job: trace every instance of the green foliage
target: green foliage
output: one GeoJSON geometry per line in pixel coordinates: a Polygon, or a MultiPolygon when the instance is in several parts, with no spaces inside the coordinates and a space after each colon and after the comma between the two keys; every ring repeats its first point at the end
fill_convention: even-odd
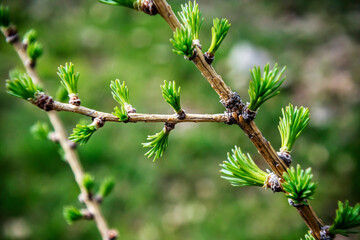
{"type": "Polygon", "coordinates": [[[115,182],[113,178],[109,177],[103,180],[100,186],[99,193],[98,193],[101,197],[105,198],[106,197],[112,192],[115,185],[115,182]]]}
{"type": "Polygon", "coordinates": [[[76,208],[72,206],[68,206],[63,209],[63,213],[64,217],[68,224],[72,224],[72,223],[81,219],[83,219],[83,214],[76,208]]]}
{"type": "Polygon", "coordinates": [[[174,33],[174,38],[169,40],[173,46],[174,47],[173,52],[179,55],[183,55],[187,57],[187,58],[191,58],[193,56],[194,52],[194,48],[195,48],[193,44],[193,37],[190,30],[187,28],[182,27],[179,29],[178,27],[174,33]]]}
{"type": "Polygon", "coordinates": [[[37,42],[30,43],[27,48],[27,53],[30,59],[34,60],[34,61],[38,59],[43,53],[43,47],[40,43],[36,41],[37,42]]]}
{"type": "Polygon", "coordinates": [[[74,71],[74,67],[73,63],[69,62],[71,63],[65,63],[65,67],[61,65],[62,66],[58,67],[58,71],[57,73],[60,78],[61,78],[61,84],[64,86],[67,91],[69,95],[72,94],[78,94],[78,88],[77,88],[79,77],[79,72],[75,73],[74,71]]]}
{"type": "Polygon", "coordinates": [[[8,27],[10,24],[10,14],[9,7],[6,6],[6,7],[2,5],[0,5],[0,27],[8,27]]]}
{"type": "Polygon", "coordinates": [[[135,4],[137,3],[137,0],[99,0],[99,2],[106,4],[112,5],[116,5],[123,6],[131,8],[135,8],[135,4]]]}
{"type": "MultiPolygon", "coordinates": [[[[305,240],[316,240],[311,234],[309,231],[305,236],[305,240]]],[[[302,238],[300,239],[302,240],[302,238]]]]}
{"type": "Polygon", "coordinates": [[[24,34],[23,41],[24,44],[31,44],[35,42],[36,42],[37,38],[37,34],[36,30],[32,29],[29,30],[24,34]]]}
{"type": "Polygon", "coordinates": [[[29,101],[33,100],[36,94],[42,91],[42,89],[38,86],[34,84],[30,76],[26,74],[21,75],[19,74],[14,74],[12,78],[10,80],[6,80],[6,88],[8,93],[12,95],[29,101]]]}
{"type": "Polygon", "coordinates": [[[50,132],[49,125],[47,123],[38,121],[37,123],[33,125],[30,129],[31,133],[35,139],[40,140],[47,140],[50,132]]]}
{"type": "Polygon", "coordinates": [[[353,207],[349,206],[349,202],[347,201],[346,200],[345,204],[340,201],[338,203],[338,208],[336,212],[336,217],[333,224],[331,226],[329,230],[330,234],[334,235],[336,234],[340,234],[346,236],[347,236],[352,233],[356,233],[359,232],[354,230],[350,230],[348,229],[354,228],[358,226],[360,226],[360,204],[358,203],[353,207]]]}
{"type": "Polygon", "coordinates": [[[169,103],[176,113],[180,112],[181,111],[180,98],[180,87],[176,88],[176,84],[175,81],[171,82],[164,81],[164,85],[162,85],[160,86],[162,90],[162,94],[166,102],[169,103]]]}
{"type": "Polygon", "coordinates": [[[92,192],[93,189],[95,184],[95,178],[91,175],[89,173],[85,173],[83,177],[82,182],[83,186],[84,186],[88,193],[92,192]]]}
{"type": "Polygon", "coordinates": [[[168,145],[168,140],[169,132],[164,128],[161,132],[157,133],[154,135],[149,135],[147,138],[148,142],[149,140],[151,142],[143,143],[142,144],[144,148],[149,148],[151,149],[144,155],[147,156],[149,158],[153,156],[154,156],[153,161],[154,161],[158,158],[162,157],[162,156],[168,145]]]}
{"type": "Polygon", "coordinates": [[[70,135],[69,140],[79,143],[81,145],[82,145],[86,144],[92,135],[97,129],[95,125],[92,124],[88,125],[77,124],[76,126],[77,127],[73,129],[73,133],[70,135]]]}
{"type": "Polygon", "coordinates": [[[296,204],[302,204],[307,205],[306,199],[313,199],[313,194],[315,193],[316,185],[315,183],[311,182],[313,176],[311,173],[311,168],[306,169],[306,171],[302,170],[299,164],[298,164],[296,169],[293,167],[290,168],[287,173],[285,172],[283,176],[284,182],[282,183],[283,189],[287,192],[285,196],[292,200],[296,204]]]}
{"type": "Polygon", "coordinates": [[[220,46],[222,42],[226,36],[231,25],[228,21],[228,20],[224,18],[220,20],[217,18],[213,20],[212,35],[212,39],[211,44],[208,50],[208,53],[213,54],[217,51],[220,46]]]}
{"type": "Polygon", "coordinates": [[[227,159],[220,166],[223,168],[219,171],[224,175],[221,177],[229,181],[232,186],[258,186],[263,187],[267,179],[268,174],[260,169],[254,162],[249,154],[245,155],[239,147],[235,146],[235,149],[232,149],[232,156],[229,152],[227,155],[227,159]]]}
{"type": "Polygon", "coordinates": [[[281,151],[291,151],[294,144],[296,140],[308,125],[310,118],[309,108],[299,107],[301,108],[295,107],[291,104],[284,109],[286,110],[282,109],[282,117],[280,120],[278,128],[280,133],[282,145],[281,143],[281,151]]]}
{"type": "Polygon", "coordinates": [[[129,98],[129,91],[127,85],[126,87],[124,80],[121,84],[119,79],[114,80],[116,81],[111,81],[110,86],[112,93],[113,98],[122,106],[126,109],[130,106],[131,107],[130,101],[129,98]]]}
{"type": "Polygon", "coordinates": [[[279,88],[285,79],[287,77],[281,78],[286,68],[285,66],[279,74],[278,64],[275,64],[273,70],[269,71],[269,64],[265,64],[264,70],[263,77],[261,77],[261,70],[259,66],[254,68],[254,69],[250,71],[253,81],[250,82],[249,88],[248,92],[250,97],[250,103],[248,107],[251,111],[256,111],[264,102],[280,93],[279,88]]]}
{"type": "Polygon", "coordinates": [[[203,22],[203,18],[200,16],[202,15],[199,9],[199,7],[195,0],[192,4],[190,0],[188,4],[182,5],[181,4],[182,11],[178,13],[182,21],[183,25],[185,28],[190,30],[192,38],[192,40],[199,39],[199,33],[203,22]]]}
{"type": "Polygon", "coordinates": [[[128,114],[124,107],[125,106],[120,106],[120,108],[116,107],[114,109],[115,112],[111,113],[120,119],[118,120],[120,121],[127,121],[129,119],[128,114]]]}

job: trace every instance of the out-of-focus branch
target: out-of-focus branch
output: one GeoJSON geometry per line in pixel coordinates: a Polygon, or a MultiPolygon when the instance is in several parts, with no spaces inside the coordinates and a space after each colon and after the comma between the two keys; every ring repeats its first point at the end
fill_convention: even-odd
{"type": "MultiPolygon", "coordinates": [[[[67,135],[64,128],[63,124],[58,115],[55,111],[48,112],[48,116],[58,138],[59,142],[65,153],[65,158],[69,165],[74,175],[76,181],[78,185],[83,196],[88,196],[87,191],[83,185],[83,181],[84,171],[79,158],[77,151],[70,146],[67,135]]],[[[27,72],[32,79],[34,83],[38,84],[42,84],[42,83],[33,65],[28,57],[23,44],[19,41],[19,37],[14,27],[7,28],[3,28],[1,29],[4,35],[7,40],[12,38],[13,40],[8,42],[12,44],[20,58],[27,72]]],[[[96,223],[98,229],[101,235],[103,240],[116,239],[115,233],[114,235],[114,230],[109,230],[107,223],[100,209],[99,204],[95,201],[85,197],[84,202],[87,208],[93,216],[96,223]]]]}

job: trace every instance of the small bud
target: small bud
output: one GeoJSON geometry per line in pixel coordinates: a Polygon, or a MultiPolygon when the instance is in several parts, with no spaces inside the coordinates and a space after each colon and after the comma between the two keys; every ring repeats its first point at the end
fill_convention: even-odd
{"type": "Polygon", "coordinates": [[[87,173],[85,173],[83,177],[82,184],[83,182],[83,185],[89,194],[90,193],[91,193],[93,189],[95,184],[95,180],[93,176],[87,173]]]}
{"type": "Polygon", "coordinates": [[[118,236],[118,232],[116,230],[112,229],[108,231],[108,240],[116,240],[118,236]]]}

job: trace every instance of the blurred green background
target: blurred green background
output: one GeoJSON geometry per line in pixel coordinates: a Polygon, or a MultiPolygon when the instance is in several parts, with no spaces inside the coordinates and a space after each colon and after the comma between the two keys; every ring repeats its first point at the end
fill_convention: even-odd
{"type": "MultiPolygon", "coordinates": [[[[304,167],[312,166],[315,181],[319,183],[315,199],[310,203],[325,223],[331,223],[339,200],[349,200],[352,205],[360,201],[360,123],[360,7],[358,1],[332,0],[324,1],[198,0],[205,19],[200,35],[204,50],[210,45],[212,17],[227,17],[233,25],[217,55],[214,66],[228,84],[247,101],[247,89],[250,78],[249,69],[255,65],[278,62],[280,66],[287,65],[287,79],[280,95],[266,103],[260,110],[256,122],[275,148],[279,148],[280,140],[277,128],[281,108],[290,103],[309,107],[312,117],[310,125],[294,146],[293,159],[304,167]]],[[[241,146],[244,151],[250,153],[263,170],[267,168],[254,147],[238,127],[221,124],[180,124],[170,135],[169,146],[163,157],[154,163],[145,157],[141,142],[145,142],[146,136],[161,130],[163,124],[125,124],[107,123],[104,128],[94,134],[88,144],[79,148],[81,160],[86,170],[100,180],[107,176],[114,176],[117,183],[114,193],[104,201],[102,208],[110,226],[118,229],[121,235],[119,239],[136,240],[225,239],[300,239],[308,230],[297,212],[289,206],[284,196],[257,188],[235,188],[219,177],[220,164],[234,145],[241,146]]],[[[158,16],[152,17],[124,8],[100,4],[96,1],[74,0],[55,1],[45,0],[6,0],[0,2],[10,6],[12,19],[22,34],[28,29],[35,28],[45,48],[45,53],[38,63],[38,70],[49,94],[54,95],[60,84],[56,72],[59,65],[72,60],[80,74],[79,93],[83,106],[109,112],[117,105],[110,94],[109,81],[116,79],[125,80],[130,90],[130,99],[139,113],[171,113],[172,109],[163,100],[159,86],[165,80],[175,80],[181,87],[183,108],[190,113],[219,113],[224,111],[218,97],[192,63],[171,52],[172,47],[168,40],[172,35],[169,26],[158,16]]],[[[60,159],[57,144],[34,140],[28,129],[39,120],[48,121],[45,113],[25,102],[8,95],[1,83],[0,88],[1,115],[0,122],[0,239],[100,239],[94,222],[81,222],[68,226],[62,216],[62,208],[67,205],[81,206],[77,201],[78,189],[68,165],[60,159]]],[[[0,36],[0,77],[7,80],[9,70],[22,66],[12,47],[0,36]]],[[[81,119],[91,121],[83,116],[67,113],[60,113],[69,133],[81,119]]],[[[175,11],[186,1],[170,1],[175,11]]],[[[360,239],[355,235],[350,239],[360,239]]]]}

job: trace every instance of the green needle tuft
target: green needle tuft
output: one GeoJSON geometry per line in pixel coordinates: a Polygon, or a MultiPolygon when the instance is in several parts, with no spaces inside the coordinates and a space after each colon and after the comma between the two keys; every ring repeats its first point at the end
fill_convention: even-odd
{"type": "Polygon", "coordinates": [[[174,33],[174,38],[169,40],[173,46],[174,47],[173,52],[179,55],[183,55],[189,59],[193,57],[194,53],[193,38],[189,29],[187,28],[182,27],[179,29],[178,27],[174,33]]]}
{"type": "Polygon", "coordinates": [[[71,94],[76,95],[78,94],[78,86],[79,76],[79,72],[75,73],[73,63],[69,62],[71,63],[65,63],[65,67],[61,65],[58,67],[58,71],[57,73],[61,80],[61,83],[65,88],[69,95],[71,94]]]}
{"type": "Polygon", "coordinates": [[[183,25],[186,29],[189,29],[191,33],[192,39],[193,40],[199,39],[199,34],[203,21],[202,15],[199,9],[199,6],[195,0],[193,4],[190,0],[189,3],[184,5],[181,5],[182,11],[178,13],[182,21],[183,25]]]}
{"type": "Polygon", "coordinates": [[[6,7],[2,5],[0,5],[0,27],[9,27],[10,23],[10,14],[9,7],[6,6],[6,7]]]}
{"type": "Polygon", "coordinates": [[[97,129],[95,125],[92,124],[88,125],[77,124],[76,126],[77,127],[73,129],[73,132],[68,139],[79,144],[82,145],[86,144],[92,135],[97,129]]]}
{"type": "Polygon", "coordinates": [[[182,111],[180,103],[180,87],[177,88],[176,85],[175,81],[171,82],[164,81],[164,85],[162,85],[160,86],[162,90],[162,94],[166,102],[173,108],[176,113],[178,113],[182,111]]]}
{"type": "Polygon", "coordinates": [[[221,177],[229,181],[232,186],[241,186],[239,187],[248,186],[258,186],[263,187],[267,179],[268,174],[260,169],[254,162],[249,154],[245,155],[239,147],[235,146],[235,149],[232,149],[232,156],[229,152],[227,155],[227,159],[220,166],[223,168],[219,171],[224,175],[221,177]]]}
{"type": "Polygon", "coordinates": [[[76,221],[83,219],[83,215],[80,210],[72,206],[69,206],[64,208],[63,213],[64,217],[68,224],[70,224],[70,225],[76,221]]]}
{"type": "Polygon", "coordinates": [[[336,212],[336,217],[333,224],[331,226],[329,230],[330,234],[334,235],[339,234],[346,236],[347,236],[352,233],[356,233],[359,231],[354,230],[350,230],[348,229],[354,228],[358,226],[360,226],[360,203],[358,203],[353,207],[349,206],[349,202],[347,201],[346,200],[345,204],[340,201],[338,203],[338,208],[336,212]]]}
{"type": "Polygon", "coordinates": [[[35,85],[29,75],[25,74],[19,75],[21,74],[14,74],[14,77],[9,80],[6,80],[6,88],[8,93],[12,95],[29,101],[33,101],[35,98],[36,94],[41,92],[42,90],[39,86],[35,85]]]}
{"type": "Polygon", "coordinates": [[[296,140],[308,125],[309,123],[310,117],[309,108],[299,107],[301,108],[295,107],[291,104],[284,109],[286,110],[282,109],[282,117],[280,120],[278,127],[280,134],[281,138],[281,142],[282,142],[280,151],[286,151],[290,152],[291,151],[296,140]]]}
{"type": "Polygon", "coordinates": [[[95,183],[95,178],[91,175],[89,173],[85,173],[82,180],[83,185],[89,194],[90,193],[91,193],[94,187],[95,183]]]}
{"type": "Polygon", "coordinates": [[[36,41],[29,44],[27,48],[27,53],[30,59],[34,61],[36,61],[43,53],[43,45],[36,41]]]}
{"type": "Polygon", "coordinates": [[[115,182],[113,178],[109,177],[103,180],[100,186],[99,192],[98,194],[103,198],[107,197],[113,191],[115,184],[115,182]]]}
{"type": "Polygon", "coordinates": [[[279,89],[281,85],[284,81],[286,77],[281,78],[285,71],[286,67],[284,67],[279,74],[278,64],[275,64],[274,68],[270,72],[269,65],[270,64],[266,64],[264,68],[263,76],[261,76],[261,71],[259,66],[250,71],[253,80],[250,83],[248,92],[250,97],[250,103],[248,109],[255,111],[261,106],[264,102],[280,93],[279,89]]]}
{"type": "Polygon", "coordinates": [[[293,201],[296,206],[301,204],[306,205],[308,204],[306,200],[310,200],[313,199],[313,194],[315,193],[316,185],[315,183],[311,182],[313,177],[311,173],[311,168],[306,169],[306,171],[301,169],[300,165],[297,165],[297,168],[291,167],[286,174],[286,171],[283,176],[284,181],[282,185],[284,189],[287,193],[286,192],[286,196],[293,201]]]}
{"type": "Polygon", "coordinates": [[[215,53],[218,49],[225,38],[228,32],[231,25],[228,21],[228,20],[224,18],[220,20],[217,18],[216,17],[213,21],[212,34],[212,39],[211,44],[207,52],[211,55],[214,55],[215,53]]]}

